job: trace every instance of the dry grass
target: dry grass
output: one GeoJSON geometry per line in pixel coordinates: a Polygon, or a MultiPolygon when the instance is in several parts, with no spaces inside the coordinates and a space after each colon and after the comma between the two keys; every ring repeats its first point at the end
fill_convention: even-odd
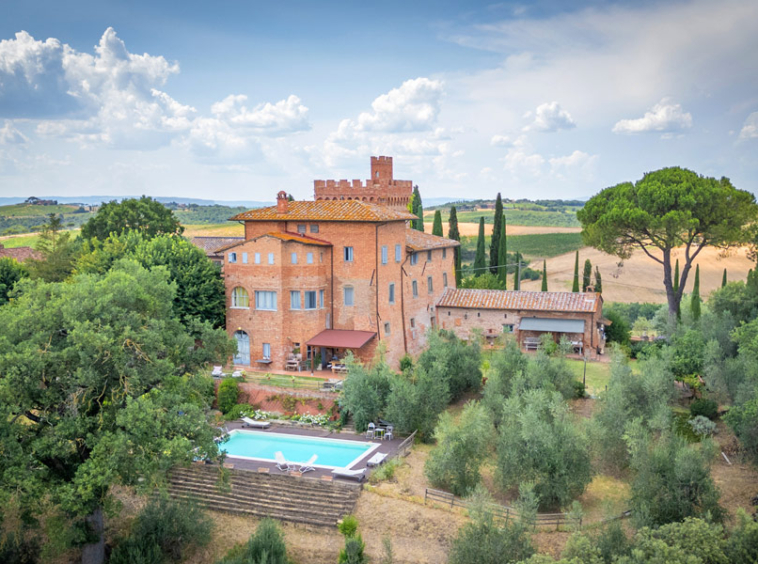
{"type": "MultiPolygon", "coordinates": [[[[525,226],[506,224],[506,235],[524,235],[535,234],[558,233],[579,233],[582,229],[578,227],[535,226],[525,226]]],[[[474,222],[458,222],[459,232],[461,236],[477,236],[479,231],[479,224],[474,222]]],[[[493,224],[485,224],[485,235],[492,235],[493,224]]],[[[446,235],[448,226],[443,223],[443,228],[446,235]]],[[[426,231],[431,232],[431,227],[426,231]]]]}
{"type": "Polygon", "coordinates": [[[217,236],[240,237],[244,236],[244,226],[235,222],[226,222],[228,223],[214,224],[184,225],[185,229],[183,234],[185,237],[206,236],[217,236]]]}
{"type": "MultiPolygon", "coordinates": [[[[639,302],[666,303],[666,298],[662,280],[663,274],[661,265],[649,258],[641,251],[635,252],[631,258],[623,261],[617,257],[610,255],[589,247],[579,250],[580,264],[580,271],[585,260],[590,258],[593,268],[598,265],[602,276],[604,302],[639,302]],[[624,265],[619,267],[620,261],[624,265]]],[[[755,264],[746,257],[744,249],[736,250],[723,257],[718,249],[705,248],[695,261],[700,265],[700,293],[704,297],[720,287],[724,268],[728,270],[729,281],[745,280],[749,269],[755,264]]],[[[565,254],[547,259],[548,284],[551,291],[571,291],[575,257],[575,252],[565,254]]],[[[522,290],[540,291],[541,280],[536,281],[523,281],[521,285],[522,290]]],[[[691,291],[694,280],[694,270],[688,280],[686,291],[691,291]]],[[[683,250],[675,250],[673,260],[678,257],[683,261],[683,250]]]]}

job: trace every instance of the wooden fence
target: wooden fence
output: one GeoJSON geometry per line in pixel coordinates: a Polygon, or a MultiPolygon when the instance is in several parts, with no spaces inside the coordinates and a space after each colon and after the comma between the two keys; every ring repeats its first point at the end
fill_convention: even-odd
{"type": "MultiPolygon", "coordinates": [[[[582,524],[581,517],[577,522],[565,513],[538,514],[533,518],[531,518],[527,524],[532,526],[536,529],[537,526],[555,526],[557,531],[561,525],[566,525],[577,524],[580,528],[582,524]]],[[[448,505],[451,507],[459,507],[468,509],[470,504],[467,500],[459,498],[453,494],[446,492],[427,488],[425,491],[424,503],[426,503],[427,499],[448,505]]],[[[496,504],[488,504],[486,509],[490,510],[494,518],[506,524],[511,520],[524,520],[516,509],[508,506],[496,504]]]]}
{"type": "Polygon", "coordinates": [[[417,431],[415,431],[405,439],[403,441],[398,447],[393,456],[393,457],[402,456],[407,456],[412,448],[413,444],[417,431]]]}

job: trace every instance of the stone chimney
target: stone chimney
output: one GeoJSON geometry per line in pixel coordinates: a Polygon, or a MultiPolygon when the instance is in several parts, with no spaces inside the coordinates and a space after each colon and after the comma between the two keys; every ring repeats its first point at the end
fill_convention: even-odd
{"type": "Polygon", "coordinates": [[[592,285],[588,285],[586,289],[586,292],[589,293],[594,293],[595,291],[595,287],[592,285]]]}
{"type": "Polygon", "coordinates": [[[288,214],[288,194],[284,191],[280,191],[277,195],[277,214],[288,214]]]}

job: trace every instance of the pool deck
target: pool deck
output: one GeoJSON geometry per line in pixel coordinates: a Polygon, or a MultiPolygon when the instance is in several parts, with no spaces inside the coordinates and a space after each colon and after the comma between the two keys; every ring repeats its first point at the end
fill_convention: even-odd
{"type": "MultiPolygon", "coordinates": [[[[297,436],[318,437],[377,444],[379,448],[364,456],[361,460],[351,467],[351,471],[367,468],[366,462],[377,453],[383,453],[389,456],[393,455],[403,441],[404,437],[387,440],[366,439],[364,435],[345,432],[333,432],[321,427],[294,426],[273,424],[269,429],[253,429],[244,427],[241,422],[229,422],[226,426],[229,431],[238,430],[245,430],[266,433],[270,432],[297,436]]],[[[277,469],[275,462],[258,461],[248,460],[228,456],[225,461],[226,466],[232,465],[234,469],[275,474],[280,474],[312,479],[326,480],[356,484],[359,480],[334,476],[331,469],[317,467],[313,470],[301,475],[296,472],[283,472],[277,469]]],[[[370,472],[365,473],[367,478],[370,472]]],[[[223,449],[223,444],[219,447],[223,449]]]]}

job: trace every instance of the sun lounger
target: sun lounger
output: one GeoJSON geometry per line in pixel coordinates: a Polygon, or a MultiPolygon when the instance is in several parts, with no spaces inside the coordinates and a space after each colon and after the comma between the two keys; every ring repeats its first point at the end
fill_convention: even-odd
{"type": "Polygon", "coordinates": [[[352,478],[357,479],[360,483],[365,477],[365,469],[357,470],[350,470],[342,468],[339,468],[332,471],[332,474],[339,477],[348,478],[352,478]]]}
{"type": "Polygon", "coordinates": [[[293,469],[291,465],[287,462],[282,452],[278,450],[275,454],[276,466],[279,470],[284,472],[289,471],[293,469]]]}
{"type": "Polygon", "coordinates": [[[388,455],[385,453],[377,453],[368,460],[366,464],[371,467],[380,465],[386,459],[388,455]]]}
{"type": "Polygon", "coordinates": [[[222,366],[215,366],[214,365],[213,370],[211,375],[214,377],[222,377],[223,375],[223,370],[222,366]]]}
{"type": "Polygon", "coordinates": [[[255,428],[266,429],[270,427],[271,423],[267,421],[260,421],[252,419],[248,417],[242,417],[243,425],[245,427],[250,427],[255,428]]]}
{"type": "Polygon", "coordinates": [[[317,456],[315,453],[306,463],[301,464],[298,470],[302,473],[305,473],[309,471],[314,471],[315,469],[313,466],[317,458],[317,456]]]}

